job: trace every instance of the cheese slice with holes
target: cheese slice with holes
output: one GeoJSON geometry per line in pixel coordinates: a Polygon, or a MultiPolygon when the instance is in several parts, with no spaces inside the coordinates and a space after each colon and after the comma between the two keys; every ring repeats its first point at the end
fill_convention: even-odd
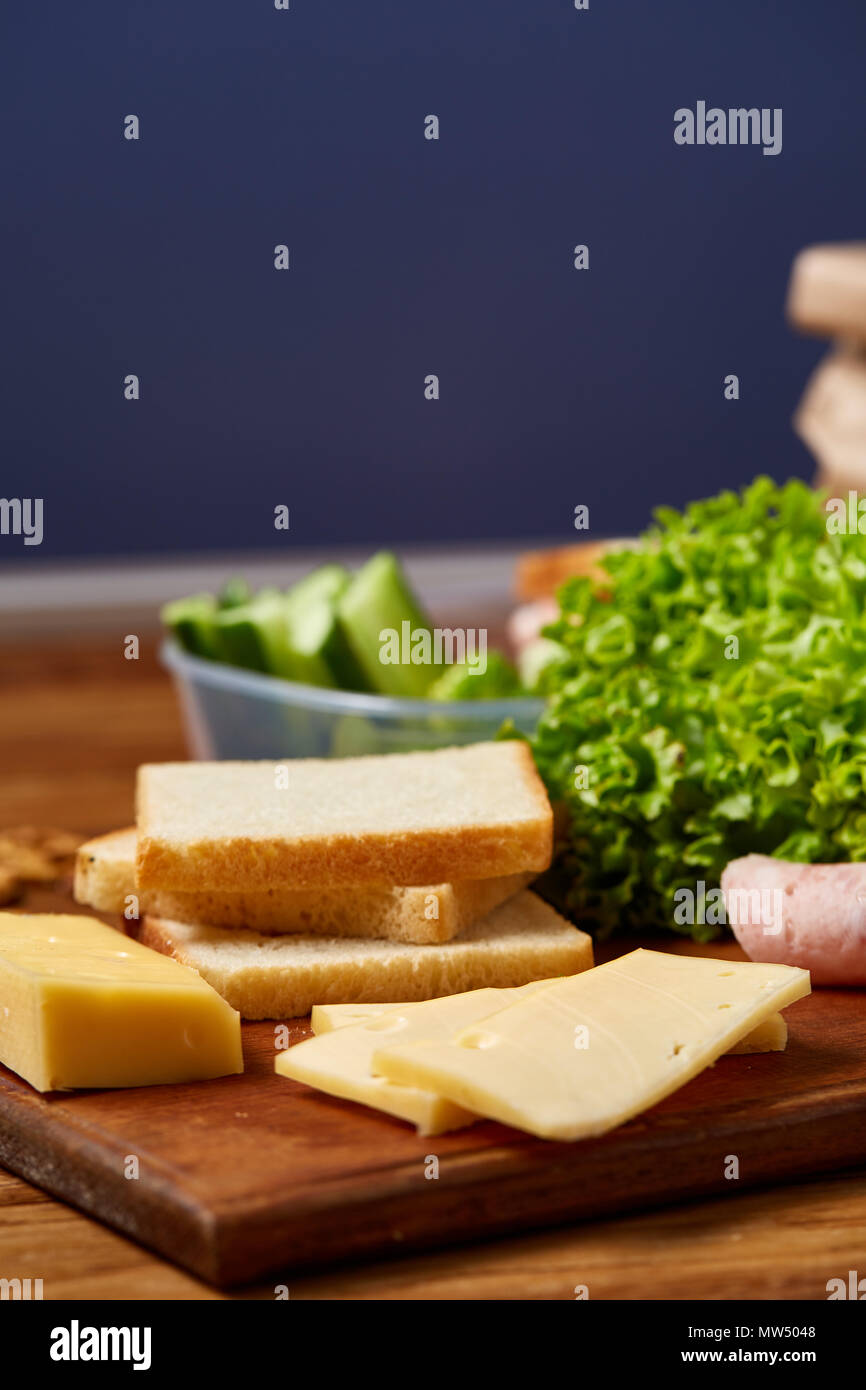
{"type": "Polygon", "coordinates": [[[345,1027],[364,1023],[370,1020],[406,1007],[414,1007],[414,1004],[390,1003],[351,1003],[347,1004],[330,1004],[312,1006],[310,1025],[314,1035],[320,1035],[345,1027]]]}
{"type": "Polygon", "coordinates": [[[371,1058],[374,1070],[393,1082],[428,1089],[462,1107],[545,1138],[569,1140],[600,1135],[649,1108],[694,1077],[777,1011],[810,992],[809,972],[793,967],[676,956],[642,949],[518,1000],[489,1020],[460,1030],[449,1042],[383,1043],[371,1058]]]}
{"type": "Polygon", "coordinates": [[[343,1099],[360,1102],[416,1125],[421,1134],[437,1134],[474,1123],[478,1117],[463,1107],[428,1090],[411,1085],[396,1084],[371,1073],[371,1056],[386,1041],[448,1040],[456,1031],[485,1019],[525,995],[542,989],[557,981],[542,981],[515,988],[486,988],[406,1006],[319,1006],[317,1035],[282,1052],[274,1064],[277,1073],[343,1099]],[[342,1026],[332,1024],[330,1031],[321,1028],[325,1008],[332,1019],[336,1008],[345,1008],[350,1021],[342,1026]]]}
{"type": "Polygon", "coordinates": [[[0,913],[0,1061],[39,1090],[124,1087],[206,1079],[244,1071],[239,1016],[196,972],[137,943],[96,919],[75,915],[0,913]]]}
{"type": "MultiPolygon", "coordinates": [[[[419,1006],[414,1003],[350,1003],[317,1005],[312,1008],[311,1025],[313,1033],[317,1035],[364,1022],[398,1010],[411,1010],[419,1006]]],[[[787,1025],[781,1013],[771,1015],[740,1041],[730,1048],[727,1055],[752,1054],[774,1051],[784,1051],[787,1043],[787,1025]]]]}

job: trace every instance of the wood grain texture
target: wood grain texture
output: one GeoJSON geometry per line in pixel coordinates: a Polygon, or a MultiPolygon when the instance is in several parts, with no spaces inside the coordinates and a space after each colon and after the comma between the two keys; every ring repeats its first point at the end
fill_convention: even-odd
{"type": "MultiPolygon", "coordinates": [[[[576,1283],[587,1283],[591,1298],[826,1298],[826,1280],[854,1269],[866,1274],[866,1175],[850,1174],[744,1192],[745,1181],[727,1183],[712,1200],[685,1200],[640,1214],[584,1220],[578,1226],[403,1256],[399,1239],[392,1242],[393,1258],[309,1274],[279,1272],[230,1296],[271,1299],[278,1279],[289,1283],[292,1299],[571,1299],[576,1283]]],[[[0,826],[28,821],[96,833],[130,822],[135,767],[140,761],[183,757],[184,747],[173,691],[144,640],[140,663],[123,661],[121,631],[115,639],[55,641],[50,645],[5,645],[0,673],[0,826]]],[[[46,1298],[121,1299],[221,1298],[225,1296],[106,1227],[11,1175],[0,1173],[0,1277],[43,1277],[46,1298]]],[[[720,1060],[711,1080],[725,1067],[740,1067],[746,1077],[771,1059],[749,1057],[720,1060]]],[[[785,1144],[785,1094],[776,1087],[777,1134],[785,1144]]],[[[27,905],[35,910],[58,905],[50,893],[37,893],[27,905]]],[[[674,1122],[669,1133],[671,1166],[681,1167],[674,1122]]],[[[815,1045],[834,1055],[838,1041],[828,1030],[815,1045]]],[[[811,1135],[821,1163],[827,1156],[820,1128],[811,1135]]],[[[193,1115],[203,1146],[215,1137],[193,1115]]],[[[863,1118],[855,1114],[850,1127],[862,1142],[863,1118]]],[[[792,1034],[800,1031],[794,1020],[810,1001],[791,1010],[792,1034]]],[[[333,1110],[350,1108],[321,1097],[316,1103],[333,1110]]],[[[273,1083],[289,1089],[292,1083],[273,1077],[273,1083]]],[[[406,1131],[402,1143],[418,1144],[406,1131]]],[[[402,1127],[380,1120],[390,1131],[402,1127]]]]}
{"type": "Polygon", "coordinates": [[[306,1276],[279,1270],[272,1278],[229,1293],[215,1290],[102,1225],[10,1175],[0,1172],[0,1274],[43,1278],[45,1300],[274,1300],[276,1285],[287,1284],[292,1300],[573,1300],[575,1285],[586,1284],[591,1299],[825,1299],[827,1279],[866,1269],[866,1175],[849,1175],[741,1194],[732,1185],[725,1196],[562,1229],[347,1266],[306,1276]]]}
{"type": "MultiPolygon", "coordinates": [[[[726,1191],[725,1162],[737,1156],[740,1189],[852,1165],[866,1158],[866,1017],[858,991],[818,992],[788,1009],[790,1038],[786,1053],[725,1058],[643,1116],[599,1139],[571,1144],[544,1142],[490,1122],[431,1140],[370,1109],[323,1095],[273,1074],[275,1025],[244,1025],[245,1074],[185,1085],[40,1096],[10,1072],[0,1068],[0,1160],[6,1167],[101,1219],[219,1286],[260,1278],[275,1268],[306,1269],[336,1261],[422,1248],[726,1191]],[[436,1154],[439,1179],[425,1177],[425,1160],[436,1154]],[[137,1180],[123,1174],[131,1156],[140,1164],[137,1180]]],[[[292,1042],[308,1034],[306,1023],[288,1025],[292,1042]]]]}
{"type": "Polygon", "coordinates": [[[71,633],[46,644],[4,644],[0,671],[0,827],[24,823],[54,824],[90,835],[127,825],[133,820],[135,771],[145,758],[158,762],[187,756],[178,710],[170,680],[157,662],[158,635],[142,636],[140,660],[128,662],[123,655],[124,629],[105,639],[80,641],[71,633]]]}

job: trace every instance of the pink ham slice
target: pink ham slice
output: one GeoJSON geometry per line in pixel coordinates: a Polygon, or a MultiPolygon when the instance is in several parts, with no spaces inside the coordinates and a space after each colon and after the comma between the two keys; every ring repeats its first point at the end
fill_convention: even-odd
{"type": "Polygon", "coordinates": [[[741,946],[752,960],[797,966],[809,970],[814,984],[835,985],[866,985],[866,863],[810,864],[788,862],[754,853],[729,863],[721,878],[728,922],[741,946]],[[766,930],[767,925],[781,930],[766,930]]]}
{"type": "Polygon", "coordinates": [[[519,656],[521,652],[539,638],[542,628],[556,619],[559,615],[559,606],[555,598],[546,598],[520,605],[512,613],[507,621],[506,630],[508,639],[515,656],[519,656]]]}

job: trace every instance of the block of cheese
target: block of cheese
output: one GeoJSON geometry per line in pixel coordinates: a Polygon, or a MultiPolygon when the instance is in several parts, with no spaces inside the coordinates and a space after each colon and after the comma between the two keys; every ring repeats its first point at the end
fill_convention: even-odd
{"type": "Polygon", "coordinates": [[[391,941],[305,936],[268,936],[246,931],[229,931],[144,917],[139,940],[195,968],[245,1019],[286,1018],[306,1015],[316,1003],[386,1001],[395,997],[413,1001],[449,995],[484,986],[509,987],[556,975],[571,974],[592,965],[592,941],[533,893],[525,891],[508,900],[450,942],[420,946],[391,941]]]}
{"type": "Polygon", "coordinates": [[[793,264],[788,294],[787,313],[792,323],[804,331],[822,336],[847,339],[866,344],[866,241],[818,245],[806,248],[798,254],[793,264]]]}
{"type": "Polygon", "coordinates": [[[707,1067],[769,1016],[810,991],[808,972],[791,967],[684,957],[641,949],[519,1000],[486,1022],[463,1030],[449,1042],[385,1045],[373,1054],[373,1069],[390,1080],[431,1090],[468,1109],[547,1139],[570,1140],[600,1135],[654,1105],[707,1067]]]}
{"type": "Polygon", "coordinates": [[[271,889],[279,885],[299,889],[352,887],[360,883],[418,885],[543,871],[552,856],[552,810],[527,745],[519,740],[400,754],[338,759],[143,765],[139,770],[137,787],[138,883],[141,889],[246,891],[271,889]]]}
{"type": "Polygon", "coordinates": [[[133,941],[93,918],[69,915],[0,913],[0,1061],[39,1090],[127,1087],[206,1079],[244,1071],[239,1016],[199,975],[133,941]]]}
{"type": "Polygon", "coordinates": [[[279,886],[268,890],[240,892],[205,890],[137,889],[135,864],[137,835],[134,827],[100,836],[80,846],[76,858],[74,891],[76,900],[99,911],[124,914],[130,896],[137,897],[139,914],[227,928],[245,928],[267,934],[304,933],[333,936],[376,937],[419,944],[449,940],[509,897],[527,886],[534,874],[522,874],[413,887],[366,884],[351,888],[295,890],[279,886]]]}
{"type": "MultiPolygon", "coordinates": [[[[419,1005],[408,1003],[390,1003],[386,1004],[339,1004],[314,1006],[311,1015],[311,1027],[314,1034],[319,1035],[368,1021],[398,1011],[416,1009],[419,1005]]],[[[784,1051],[787,1043],[787,1025],[782,1015],[777,1012],[758,1025],[745,1037],[729,1049],[727,1055],[754,1054],[771,1051],[784,1051]]]]}
{"type": "Polygon", "coordinates": [[[456,1031],[485,1019],[528,992],[547,987],[552,981],[538,981],[514,989],[481,989],[414,1004],[320,1034],[279,1053],[274,1066],[277,1073],[343,1099],[359,1102],[415,1124],[420,1134],[437,1134],[474,1123],[478,1116],[429,1091],[392,1082],[371,1072],[372,1055],[383,1042],[447,1041],[456,1031]]]}

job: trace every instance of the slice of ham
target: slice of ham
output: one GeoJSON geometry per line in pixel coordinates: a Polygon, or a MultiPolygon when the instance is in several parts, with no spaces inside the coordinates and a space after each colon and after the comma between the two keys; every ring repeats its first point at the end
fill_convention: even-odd
{"type": "Polygon", "coordinates": [[[507,638],[516,657],[540,636],[542,628],[556,619],[559,615],[559,606],[555,598],[545,598],[518,606],[511,614],[507,622],[506,629],[507,638]]]}
{"type": "Polygon", "coordinates": [[[809,970],[814,984],[835,985],[866,985],[866,863],[809,864],[794,863],[754,853],[729,863],[722,874],[721,885],[725,900],[727,920],[741,946],[752,960],[797,966],[809,970]]]}

